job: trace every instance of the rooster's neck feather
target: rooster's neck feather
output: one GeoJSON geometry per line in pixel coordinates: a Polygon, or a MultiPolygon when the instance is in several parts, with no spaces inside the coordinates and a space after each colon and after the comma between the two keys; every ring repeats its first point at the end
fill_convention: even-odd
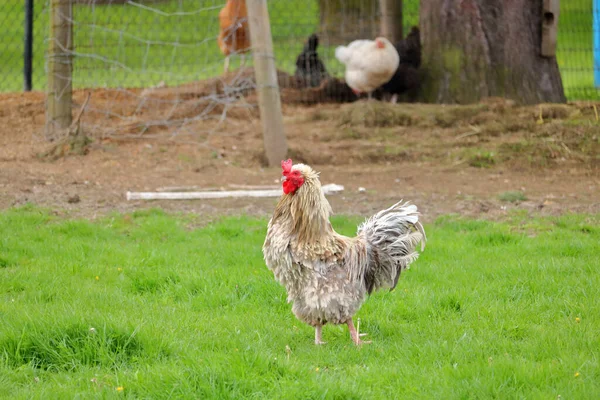
{"type": "Polygon", "coordinates": [[[276,208],[275,215],[276,218],[287,222],[292,235],[300,242],[308,244],[326,241],[335,233],[329,220],[332,210],[330,205],[322,191],[321,185],[317,177],[305,177],[305,182],[294,194],[284,195],[280,200],[276,208]]]}

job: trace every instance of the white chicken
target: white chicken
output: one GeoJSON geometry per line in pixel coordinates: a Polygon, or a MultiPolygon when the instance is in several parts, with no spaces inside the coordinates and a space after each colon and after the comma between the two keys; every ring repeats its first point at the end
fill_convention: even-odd
{"type": "Polygon", "coordinates": [[[379,37],[374,40],[357,40],[352,42],[347,46],[340,46],[335,49],[335,57],[346,66],[345,75],[345,79],[348,86],[353,90],[355,94],[367,93],[370,99],[373,91],[390,80],[393,76],[399,66],[400,58],[396,49],[385,37],[379,37]]]}

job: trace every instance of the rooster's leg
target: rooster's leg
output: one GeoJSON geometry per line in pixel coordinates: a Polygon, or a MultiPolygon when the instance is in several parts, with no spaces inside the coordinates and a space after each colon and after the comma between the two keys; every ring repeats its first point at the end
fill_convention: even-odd
{"type": "Polygon", "coordinates": [[[246,61],[246,56],[243,52],[241,55],[240,53],[240,67],[245,67],[246,61]]]}
{"type": "Polygon", "coordinates": [[[315,344],[320,345],[324,344],[327,342],[323,342],[322,339],[322,325],[317,325],[315,328],[315,344]]]}
{"type": "Polygon", "coordinates": [[[390,101],[392,104],[396,104],[397,103],[398,95],[399,94],[393,94],[393,95],[390,101]]]}
{"type": "Polygon", "coordinates": [[[348,328],[352,339],[355,344],[358,345],[371,343],[371,341],[362,341],[360,338],[358,331],[357,331],[351,318],[347,321],[348,328]]]}

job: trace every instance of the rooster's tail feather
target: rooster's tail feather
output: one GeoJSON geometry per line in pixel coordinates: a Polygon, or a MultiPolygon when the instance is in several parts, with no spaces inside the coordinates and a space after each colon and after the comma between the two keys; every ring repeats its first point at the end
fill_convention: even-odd
{"type": "Polygon", "coordinates": [[[418,258],[419,254],[416,250],[417,245],[421,242],[421,252],[425,247],[426,237],[424,229],[419,220],[419,213],[417,207],[409,203],[400,201],[392,206],[377,213],[360,225],[358,229],[358,236],[364,238],[367,255],[367,262],[360,265],[354,265],[352,273],[354,279],[363,279],[369,293],[383,287],[395,288],[401,271],[409,268],[410,264],[418,258]]]}

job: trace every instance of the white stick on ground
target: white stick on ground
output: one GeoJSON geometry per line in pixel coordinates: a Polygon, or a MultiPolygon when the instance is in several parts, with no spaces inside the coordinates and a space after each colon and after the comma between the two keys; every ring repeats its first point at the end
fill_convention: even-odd
{"type": "MultiPolygon", "coordinates": [[[[198,186],[167,186],[163,187],[156,188],[156,192],[197,192],[222,191],[224,187],[217,187],[201,188],[198,186]]],[[[276,190],[280,186],[270,185],[255,185],[233,184],[227,184],[227,188],[228,187],[232,189],[249,190],[276,190]]]]}
{"type": "MultiPolygon", "coordinates": [[[[126,192],[127,200],[181,200],[204,199],[233,198],[238,198],[251,197],[255,198],[274,197],[279,197],[282,193],[282,189],[273,189],[269,190],[247,190],[225,191],[186,192],[126,192]]],[[[343,186],[335,184],[323,185],[322,189],[325,195],[334,194],[338,193],[344,190],[343,186]]]]}

